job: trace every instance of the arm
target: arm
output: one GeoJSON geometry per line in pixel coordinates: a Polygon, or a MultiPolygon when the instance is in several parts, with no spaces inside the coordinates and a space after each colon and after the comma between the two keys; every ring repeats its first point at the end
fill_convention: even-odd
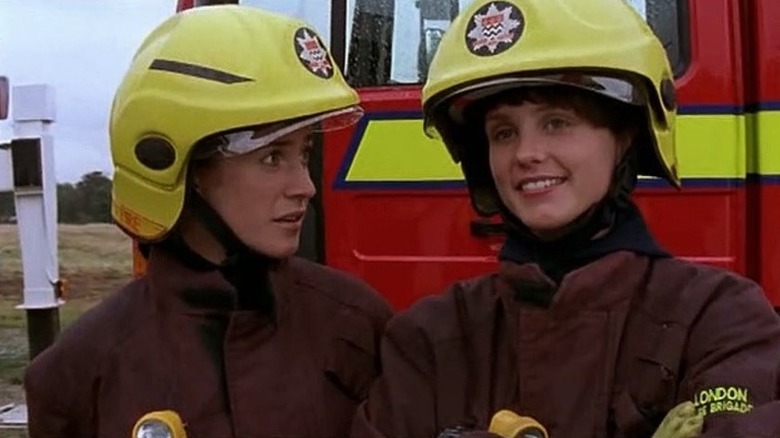
{"type": "Polygon", "coordinates": [[[698,413],[704,416],[703,438],[758,437],[780,437],[780,402],[778,398],[780,355],[780,321],[758,285],[733,277],[729,277],[719,285],[697,320],[691,328],[686,359],[688,366],[681,388],[684,397],[694,401],[698,413]]]}
{"type": "Polygon", "coordinates": [[[411,321],[403,317],[391,319],[381,345],[382,374],[374,384],[366,401],[360,405],[353,424],[351,438],[426,438],[435,437],[437,433],[436,426],[434,382],[433,369],[433,352],[424,333],[413,325],[411,321]]]}
{"type": "Polygon", "coordinates": [[[78,365],[68,360],[66,347],[59,342],[36,357],[25,372],[24,384],[28,414],[28,432],[30,438],[91,438],[96,436],[93,418],[93,411],[87,395],[91,392],[91,381],[82,377],[87,362],[78,365]]]}

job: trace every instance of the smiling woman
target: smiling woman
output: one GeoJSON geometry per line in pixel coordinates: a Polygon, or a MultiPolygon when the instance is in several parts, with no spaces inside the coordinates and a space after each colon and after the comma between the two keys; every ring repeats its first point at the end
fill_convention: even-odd
{"type": "Polygon", "coordinates": [[[640,126],[643,113],[637,108],[633,110],[610,105],[610,101],[587,93],[554,87],[544,87],[531,91],[524,90],[512,92],[480,102],[477,116],[485,128],[490,166],[498,193],[508,209],[524,224],[538,234],[548,239],[559,235],[581,214],[599,201],[610,188],[612,170],[621,162],[640,126]]]}
{"type": "MultiPolygon", "coordinates": [[[[657,242],[632,196],[640,175],[661,178],[679,188],[676,139],[677,102],[668,50],[642,16],[621,0],[476,0],[459,14],[444,33],[430,63],[422,93],[423,117],[427,135],[440,139],[453,160],[461,165],[475,212],[484,216],[499,214],[507,231],[497,267],[489,272],[454,281],[436,295],[422,299],[390,321],[382,341],[382,373],[355,420],[352,438],[383,437],[495,438],[490,429],[503,408],[537,420],[554,437],[578,438],[617,437],[668,438],[676,435],[662,418],[675,412],[675,403],[689,401],[678,409],[708,437],[746,434],[777,436],[780,430],[778,364],[780,353],[780,322],[759,285],[735,273],[673,257],[657,242]]],[[[663,219],[673,225],[682,215],[676,210],[663,219]]]]}

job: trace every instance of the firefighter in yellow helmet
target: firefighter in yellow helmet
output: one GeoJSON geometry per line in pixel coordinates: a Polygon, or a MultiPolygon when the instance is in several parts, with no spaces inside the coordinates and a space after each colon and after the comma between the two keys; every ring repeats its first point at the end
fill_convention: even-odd
{"type": "Polygon", "coordinates": [[[780,322],[758,284],[730,272],[673,257],[656,242],[631,196],[639,175],[659,177],[673,186],[680,186],[675,148],[676,103],[673,76],[663,47],[645,21],[623,0],[477,0],[459,14],[443,37],[431,63],[422,97],[425,131],[440,138],[463,171],[475,210],[484,216],[501,215],[507,232],[497,272],[451,284],[442,294],[421,301],[389,322],[382,346],[383,374],[358,412],[351,436],[422,438],[450,436],[488,437],[492,417],[503,408],[537,420],[553,438],[642,438],[754,436],[780,436],[780,373],[780,322]]]}
{"type": "Polygon", "coordinates": [[[178,417],[189,437],[341,437],[348,433],[348,425],[376,372],[378,338],[391,310],[383,298],[363,281],[295,257],[305,211],[316,191],[308,172],[309,156],[321,132],[350,126],[362,115],[356,92],[348,86],[316,31],[304,22],[258,9],[233,5],[196,8],[170,17],[149,34],[136,53],[114,99],[110,121],[111,153],[115,165],[112,209],[117,225],[148,248],[147,274],[107,298],[68,328],[54,345],[32,361],[25,378],[31,437],[130,437],[136,421],[153,411],[169,411],[178,417]]]}

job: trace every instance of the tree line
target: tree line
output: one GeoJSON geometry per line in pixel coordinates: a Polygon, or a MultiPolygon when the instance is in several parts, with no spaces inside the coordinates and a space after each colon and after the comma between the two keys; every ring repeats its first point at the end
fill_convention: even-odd
{"type": "MultiPolygon", "coordinates": [[[[111,179],[100,171],[93,171],[83,175],[78,182],[57,184],[57,198],[58,222],[72,224],[99,223],[112,223],[110,210],[111,202],[111,179]]],[[[16,218],[13,192],[0,192],[0,222],[15,222],[16,218]]]]}

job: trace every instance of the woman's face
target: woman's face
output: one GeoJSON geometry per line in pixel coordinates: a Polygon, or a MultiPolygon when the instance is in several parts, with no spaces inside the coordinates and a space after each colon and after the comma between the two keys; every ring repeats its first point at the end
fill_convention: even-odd
{"type": "Polygon", "coordinates": [[[292,255],[297,251],[304,217],[309,201],[317,193],[310,176],[308,166],[312,143],[312,128],[304,128],[282,137],[267,146],[243,155],[215,159],[196,170],[195,181],[201,195],[219,214],[240,240],[254,250],[274,258],[284,258],[292,255]]]}
{"type": "Polygon", "coordinates": [[[599,127],[568,106],[537,100],[537,102],[525,101],[515,105],[510,103],[499,104],[485,113],[484,127],[489,147],[489,162],[498,193],[505,206],[523,223],[541,237],[554,237],[564,228],[605,196],[610,186],[614,170],[623,152],[630,144],[630,136],[621,139],[607,127],[599,127]]]}

